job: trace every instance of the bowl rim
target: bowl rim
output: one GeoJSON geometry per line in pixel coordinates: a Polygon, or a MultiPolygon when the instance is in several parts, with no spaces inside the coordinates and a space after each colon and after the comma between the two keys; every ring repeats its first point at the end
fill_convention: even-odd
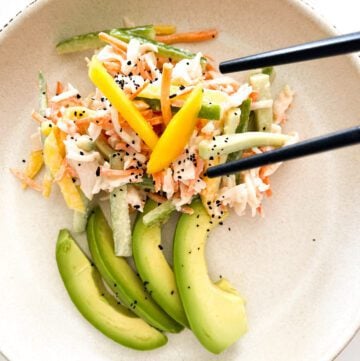
{"type": "MultiPolygon", "coordinates": [[[[286,0],[287,3],[291,4],[305,14],[309,18],[316,22],[321,29],[330,36],[334,36],[342,34],[336,26],[323,14],[317,9],[316,4],[313,4],[305,0],[286,0]]],[[[17,26],[21,25],[20,20],[34,12],[42,8],[52,1],[55,0],[28,0],[28,2],[11,18],[4,24],[0,24],[0,45],[9,33],[9,28],[12,29],[17,26]]],[[[337,345],[325,355],[323,361],[334,361],[344,350],[356,336],[360,331],[360,316],[355,322],[352,327],[347,328],[347,333],[344,329],[341,335],[345,335],[339,344],[337,345]]],[[[360,74],[360,53],[353,53],[345,55],[360,74]]],[[[11,360],[5,355],[0,348],[0,355],[7,361],[11,360]]]]}

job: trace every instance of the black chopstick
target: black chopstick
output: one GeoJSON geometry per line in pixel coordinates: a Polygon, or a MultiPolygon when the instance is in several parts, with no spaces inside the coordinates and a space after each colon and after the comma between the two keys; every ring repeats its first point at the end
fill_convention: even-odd
{"type": "Polygon", "coordinates": [[[222,62],[219,66],[220,72],[227,73],[252,69],[291,63],[304,61],[343,54],[353,52],[360,51],[360,32],[356,32],[348,34],[329,38],[297,45],[286,48],[279,49],[235,59],[222,62]]]}
{"type": "Polygon", "coordinates": [[[251,156],[246,158],[212,167],[207,170],[207,176],[211,178],[239,172],[245,170],[288,160],[335,149],[360,143],[360,126],[356,126],[351,128],[343,130],[322,136],[306,140],[298,143],[273,150],[257,155],[251,156]]]}

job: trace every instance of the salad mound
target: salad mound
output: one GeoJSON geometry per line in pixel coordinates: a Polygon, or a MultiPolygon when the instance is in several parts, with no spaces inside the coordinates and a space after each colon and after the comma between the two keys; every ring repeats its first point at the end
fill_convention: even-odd
{"type": "MultiPolygon", "coordinates": [[[[135,27],[114,29],[72,37],[59,43],[56,48],[60,54],[91,49],[96,49],[92,57],[86,59],[89,78],[95,87],[90,94],[84,95],[72,84],[58,81],[53,92],[49,89],[43,74],[39,72],[39,108],[30,115],[38,126],[31,138],[32,148],[24,170],[12,169],[12,173],[21,181],[23,188],[30,188],[49,198],[53,187],[59,187],[67,207],[74,212],[73,232],[78,233],[85,231],[93,208],[99,200],[109,199],[114,257],[131,257],[132,251],[131,212],[140,212],[141,230],[161,226],[175,210],[189,216],[194,215],[194,201],[201,214],[199,198],[212,224],[219,224],[232,208],[240,217],[250,210],[251,216],[263,215],[262,202],[265,196],[272,196],[270,177],[281,164],[270,165],[245,171],[238,174],[210,179],[206,177],[206,171],[211,166],[265,152],[297,141],[297,133],[283,134],[283,126],[287,119],[287,111],[293,100],[294,93],[288,85],[274,98],[271,90],[274,74],[273,68],[258,69],[249,75],[248,82],[242,83],[218,72],[216,62],[208,55],[192,52],[175,47],[171,44],[209,40],[218,36],[215,29],[196,32],[178,33],[173,25],[148,25],[135,27]],[[153,203],[144,212],[146,201],[153,203]]],[[[180,317],[183,325],[187,326],[186,316],[194,329],[193,310],[184,303],[185,314],[180,317]]],[[[180,294],[172,308],[183,311],[181,302],[186,303],[183,288],[170,294],[180,294]]],[[[166,267],[170,285],[175,285],[176,281],[171,268],[166,267]]],[[[159,303],[169,297],[153,297],[163,309],[173,309],[159,303]]],[[[138,246],[144,240],[140,239],[137,243],[138,258],[144,259],[138,246]]],[[[215,352],[220,352],[229,345],[220,343],[215,352]]],[[[196,334],[205,347],[212,351],[211,347],[196,334]]],[[[146,263],[142,260],[141,269],[146,270],[146,263]]],[[[244,324],[235,339],[244,332],[244,324]]],[[[100,272],[107,261],[100,267],[95,263],[100,272]]],[[[216,337],[215,327],[210,333],[216,337]]]]}

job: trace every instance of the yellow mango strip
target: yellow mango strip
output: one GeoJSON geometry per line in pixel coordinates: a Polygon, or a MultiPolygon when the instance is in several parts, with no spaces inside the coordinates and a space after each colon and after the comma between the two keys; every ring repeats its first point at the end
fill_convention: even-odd
{"type": "Polygon", "coordinates": [[[159,138],[152,128],[132,102],[116,83],[110,74],[109,75],[101,62],[94,56],[89,65],[89,77],[94,84],[118,111],[121,115],[128,123],[130,126],[149,147],[153,150],[159,138]]]}
{"type": "Polygon", "coordinates": [[[155,24],[154,27],[156,35],[170,35],[176,32],[176,28],[174,25],[166,24],[155,24]]]}
{"type": "Polygon", "coordinates": [[[153,174],[159,172],[167,167],[182,153],[190,138],[196,126],[198,118],[197,118],[202,102],[202,95],[203,91],[201,86],[196,86],[185,102],[183,106],[172,118],[158,142],[150,157],[147,169],[148,173],[153,174]]]}
{"type": "MultiPolygon", "coordinates": [[[[48,168],[50,172],[51,176],[55,178],[59,171],[63,161],[65,153],[60,145],[62,137],[61,132],[55,127],[47,137],[44,143],[44,163],[48,168]]],[[[63,195],[65,201],[68,207],[79,212],[84,213],[85,209],[79,190],[73,182],[72,179],[68,173],[65,173],[63,177],[57,182],[63,195]]]]}
{"type": "Polygon", "coordinates": [[[47,170],[43,179],[42,185],[43,189],[42,193],[43,197],[48,198],[50,198],[49,197],[51,193],[53,181],[53,178],[48,170],[47,170]]]}
{"type": "MultiPolygon", "coordinates": [[[[42,150],[31,151],[28,161],[27,166],[24,173],[28,178],[34,179],[35,177],[40,171],[43,165],[43,159],[42,150]]],[[[22,183],[22,188],[26,190],[27,186],[26,183],[22,183]]]]}

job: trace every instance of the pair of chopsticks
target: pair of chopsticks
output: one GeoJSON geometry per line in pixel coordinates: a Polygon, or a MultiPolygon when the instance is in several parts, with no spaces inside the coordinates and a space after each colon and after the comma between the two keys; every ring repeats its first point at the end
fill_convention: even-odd
{"type": "MultiPolygon", "coordinates": [[[[348,34],[306,43],[253,55],[222,62],[219,67],[222,73],[227,73],[265,67],[292,63],[311,60],[353,52],[360,51],[360,32],[348,34]]],[[[244,170],[314,154],[360,143],[360,126],[351,128],[304,141],[260,154],[212,167],[207,170],[207,176],[211,178],[238,172],[244,170]]]]}

